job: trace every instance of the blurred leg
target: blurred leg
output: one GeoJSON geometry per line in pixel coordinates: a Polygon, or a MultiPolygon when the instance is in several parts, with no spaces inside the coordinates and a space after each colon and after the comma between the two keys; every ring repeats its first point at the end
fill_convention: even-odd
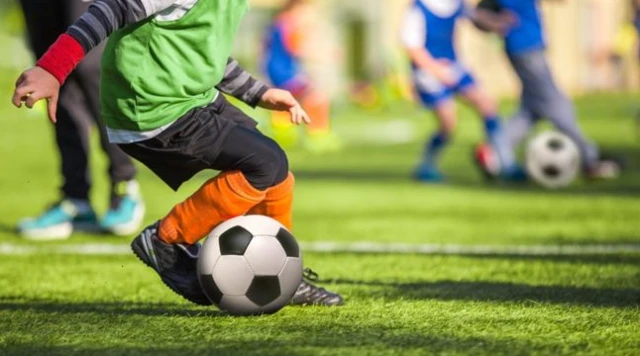
{"type": "Polygon", "coordinates": [[[599,150],[597,146],[588,141],[579,126],[577,121],[574,107],[570,100],[565,95],[558,95],[547,107],[543,115],[549,118],[556,128],[571,138],[577,144],[582,156],[584,166],[588,167],[597,163],[599,159],[599,150]]]}
{"type": "Polygon", "coordinates": [[[584,166],[588,166],[598,161],[599,155],[598,148],[588,141],[579,127],[573,105],[569,99],[557,86],[550,70],[544,51],[530,51],[524,54],[510,57],[511,62],[522,82],[523,88],[523,104],[538,117],[549,119],[557,129],[571,138],[578,146],[581,152],[584,166]]]}
{"type": "Polygon", "coordinates": [[[316,153],[333,152],[340,150],[343,145],[339,137],[332,132],[331,127],[331,106],[329,97],[318,91],[312,89],[300,99],[303,107],[309,115],[312,121],[307,127],[307,138],[305,142],[306,149],[316,153]]]}
{"type": "Polygon", "coordinates": [[[449,142],[456,125],[456,105],[451,97],[440,102],[434,107],[433,111],[438,121],[439,129],[433,133],[429,140],[427,142],[423,159],[423,164],[433,167],[437,167],[439,158],[442,152],[449,142]]]}
{"type": "Polygon", "coordinates": [[[330,130],[330,103],[329,98],[318,91],[311,90],[302,97],[301,100],[303,107],[312,119],[312,121],[307,127],[309,133],[328,133],[330,130]]]}
{"type": "Polygon", "coordinates": [[[78,105],[78,101],[84,99],[84,92],[75,75],[71,75],[61,89],[60,94],[58,112],[58,122],[54,127],[61,160],[64,182],[61,190],[66,197],[77,199],[89,200],[89,192],[91,184],[90,173],[88,169],[90,121],[88,119],[88,114],[84,105],[78,105]]]}
{"type": "MultiPolygon", "coordinates": [[[[76,78],[82,89],[84,96],[84,104],[88,111],[90,118],[96,125],[99,130],[101,146],[108,157],[109,161],[108,173],[112,184],[112,200],[117,198],[115,187],[118,183],[129,181],[135,178],[136,170],[132,160],[121,150],[115,145],[109,143],[104,126],[100,118],[99,96],[100,80],[100,63],[104,48],[104,43],[89,53],[75,71],[76,78]]],[[[66,0],[65,4],[66,12],[64,20],[67,26],[73,23],[88,7],[91,3],[75,0],[66,0]]]]}
{"type": "Polygon", "coordinates": [[[484,122],[485,131],[488,141],[498,154],[501,164],[503,173],[508,174],[516,169],[515,156],[507,138],[505,131],[501,128],[501,120],[498,115],[496,102],[476,85],[472,85],[465,88],[461,91],[461,95],[470,105],[474,107],[482,117],[484,122]]]}
{"type": "Polygon", "coordinates": [[[506,136],[513,150],[516,150],[517,148],[533,128],[536,120],[533,113],[525,107],[521,107],[508,121],[505,127],[506,136]]]}
{"type": "MultiPolygon", "coordinates": [[[[86,109],[84,105],[84,93],[77,80],[77,76],[71,75],[61,89],[57,118],[58,122],[54,127],[56,141],[61,157],[61,172],[63,176],[62,194],[65,199],[50,207],[38,217],[23,220],[17,225],[21,235],[27,238],[42,240],[61,239],[69,237],[74,229],[95,228],[96,217],[88,201],[90,183],[87,170],[88,134],[89,128],[86,109]]],[[[56,1],[21,0],[29,37],[29,42],[36,57],[42,56],[62,32],[66,31],[65,16],[65,7],[56,1]]]]}
{"type": "MultiPolygon", "coordinates": [[[[88,133],[89,127],[86,122],[88,114],[84,105],[85,97],[76,75],[72,74],[61,88],[58,115],[58,122],[54,127],[56,140],[61,157],[61,169],[64,180],[61,190],[64,196],[75,199],[88,200],[89,184],[87,167],[88,151],[88,133]]],[[[30,0],[22,0],[21,4],[23,8],[31,45],[36,57],[40,57],[66,28],[67,24],[64,6],[57,2],[30,0]]]]}
{"type": "Polygon", "coordinates": [[[66,30],[65,24],[63,20],[62,9],[56,1],[28,0],[19,0],[22,7],[27,29],[30,45],[35,57],[39,58],[46,52],[50,45],[54,43],[58,36],[66,30]]]}

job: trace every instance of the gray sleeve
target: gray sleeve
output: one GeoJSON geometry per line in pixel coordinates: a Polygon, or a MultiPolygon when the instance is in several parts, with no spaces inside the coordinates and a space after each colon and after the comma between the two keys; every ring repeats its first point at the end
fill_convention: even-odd
{"type": "Polygon", "coordinates": [[[265,83],[253,77],[241,67],[235,59],[229,58],[226,68],[224,77],[220,83],[216,86],[217,89],[224,93],[232,96],[255,108],[263,95],[269,88],[265,83]]]}
{"type": "Polygon", "coordinates": [[[143,20],[155,14],[168,8],[176,3],[176,0],[96,0],[80,18],[67,30],[67,34],[76,39],[87,53],[114,32],[126,26],[143,20]]]}

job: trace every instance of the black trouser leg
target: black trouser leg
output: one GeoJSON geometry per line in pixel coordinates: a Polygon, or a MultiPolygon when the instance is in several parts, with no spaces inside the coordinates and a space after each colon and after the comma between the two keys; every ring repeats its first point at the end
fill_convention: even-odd
{"type": "MultiPolygon", "coordinates": [[[[99,97],[100,61],[102,54],[102,46],[92,51],[71,75],[61,89],[58,113],[58,123],[55,127],[55,135],[61,157],[61,169],[64,182],[61,188],[63,194],[69,198],[87,199],[91,184],[88,166],[89,148],[88,139],[92,120],[100,130],[101,144],[109,159],[109,173],[112,183],[133,179],[135,175],[135,168],[131,160],[115,145],[108,143],[104,128],[100,121],[99,97]]],[[[32,47],[36,56],[40,57],[57,38],[61,34],[85,11],[89,3],[76,0],[59,1],[37,0],[21,0],[32,47]]]]}
{"type": "Polygon", "coordinates": [[[84,93],[76,78],[72,76],[67,81],[60,92],[58,111],[58,122],[54,125],[55,135],[61,159],[61,172],[63,176],[63,183],[61,190],[65,197],[88,200],[91,183],[88,164],[89,160],[89,142],[90,120],[84,119],[87,115],[85,105],[77,105],[78,99],[84,98],[84,93]]]}
{"type": "MultiPolygon", "coordinates": [[[[73,74],[61,88],[57,117],[58,122],[54,127],[56,141],[61,157],[61,172],[63,176],[62,194],[67,197],[79,199],[87,199],[90,185],[88,178],[88,138],[89,124],[81,119],[89,115],[86,110],[84,93],[73,74]],[[75,120],[74,114],[78,120],[75,120]]],[[[36,57],[42,56],[59,35],[65,31],[67,24],[65,9],[59,1],[33,0],[21,0],[31,46],[36,57]]]]}
{"type": "MultiPolygon", "coordinates": [[[[99,130],[101,147],[108,157],[109,164],[108,171],[109,176],[113,185],[120,182],[130,180],[134,178],[136,174],[136,169],[131,159],[115,144],[110,144],[107,137],[105,128],[100,119],[99,95],[100,83],[100,64],[104,47],[104,43],[89,53],[75,71],[79,82],[84,91],[86,100],[86,104],[91,116],[99,130]]],[[[66,12],[67,16],[66,20],[71,24],[85,12],[89,5],[89,3],[77,0],[66,0],[66,12]]]]}
{"type": "Polygon", "coordinates": [[[75,70],[74,75],[84,94],[86,106],[89,112],[89,116],[94,120],[95,124],[99,131],[101,147],[108,157],[108,172],[112,185],[124,181],[132,180],[136,174],[136,169],[132,161],[117,145],[109,143],[105,128],[100,119],[99,97],[100,65],[103,49],[103,45],[91,52],[75,70]]]}

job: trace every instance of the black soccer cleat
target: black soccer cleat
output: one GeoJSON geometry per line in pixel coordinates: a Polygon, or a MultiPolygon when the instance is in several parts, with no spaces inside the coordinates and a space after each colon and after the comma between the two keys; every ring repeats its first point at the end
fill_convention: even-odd
{"type": "Polygon", "coordinates": [[[291,301],[291,305],[305,305],[328,306],[338,306],[343,304],[344,300],[339,294],[328,291],[326,289],[316,286],[309,282],[318,280],[318,275],[310,269],[304,269],[304,278],[301,282],[291,301]]]}
{"type": "Polygon", "coordinates": [[[190,245],[174,244],[168,244],[160,240],[157,233],[159,221],[145,228],[131,243],[132,250],[139,259],[158,273],[162,281],[173,291],[187,300],[199,305],[212,305],[211,301],[207,298],[200,286],[197,274],[197,259],[200,249],[200,244],[190,245]]]}

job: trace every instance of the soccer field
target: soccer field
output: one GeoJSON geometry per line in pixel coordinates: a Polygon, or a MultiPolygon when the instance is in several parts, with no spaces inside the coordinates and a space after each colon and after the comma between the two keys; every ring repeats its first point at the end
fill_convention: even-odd
{"type": "MultiPolygon", "coordinates": [[[[321,274],[321,284],[344,295],[347,303],[340,308],[288,307],[275,315],[237,318],[221,314],[213,308],[195,307],[170,292],[152,271],[127,252],[130,239],[78,234],[66,242],[32,243],[20,240],[12,231],[19,218],[39,213],[46,203],[54,201],[59,180],[52,133],[43,117],[3,106],[0,110],[0,197],[0,354],[202,355],[417,354],[576,354],[627,355],[640,354],[640,135],[633,117],[634,95],[587,96],[576,101],[584,129],[607,151],[626,158],[628,168],[620,182],[578,182],[566,189],[551,192],[532,185],[485,184],[471,162],[471,147],[482,138],[479,121],[463,110],[459,131],[443,162],[450,182],[443,185],[420,185],[408,179],[433,120],[426,114],[410,109],[372,113],[343,108],[336,113],[335,127],[349,145],[340,153],[317,156],[298,149],[290,152],[291,166],[296,174],[295,235],[305,246],[304,263],[321,274]]],[[[172,206],[197,188],[212,172],[200,175],[175,194],[143,167],[139,175],[147,207],[147,223],[163,216],[172,206]]],[[[92,161],[95,179],[94,204],[100,212],[107,208],[106,163],[96,148],[92,161]]],[[[508,103],[502,112],[513,109],[508,103]]]]}

